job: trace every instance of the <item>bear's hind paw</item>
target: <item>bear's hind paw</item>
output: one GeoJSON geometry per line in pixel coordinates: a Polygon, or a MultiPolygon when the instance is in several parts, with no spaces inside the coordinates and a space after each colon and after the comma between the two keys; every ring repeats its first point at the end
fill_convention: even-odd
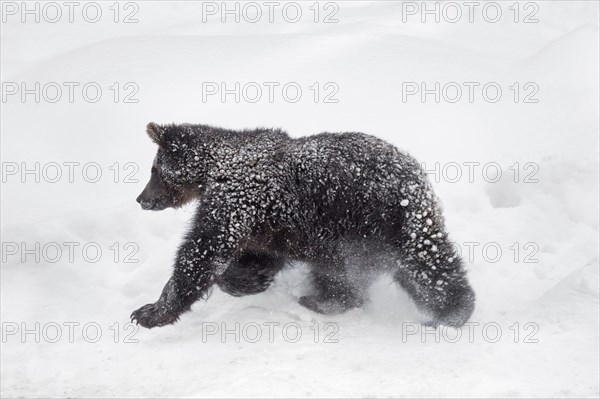
{"type": "Polygon", "coordinates": [[[324,300],[315,296],[303,296],[299,298],[298,303],[303,306],[315,312],[323,314],[330,315],[340,314],[345,312],[352,308],[360,306],[360,303],[357,301],[346,301],[346,302],[327,299],[324,300]]]}

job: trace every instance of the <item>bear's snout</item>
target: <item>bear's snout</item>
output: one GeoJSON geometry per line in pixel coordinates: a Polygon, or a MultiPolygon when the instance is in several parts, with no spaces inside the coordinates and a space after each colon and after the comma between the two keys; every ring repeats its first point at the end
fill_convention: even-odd
{"type": "Polygon", "coordinates": [[[153,207],[153,201],[152,201],[146,197],[145,193],[146,189],[136,198],[136,202],[139,203],[144,210],[151,210],[153,207]]]}

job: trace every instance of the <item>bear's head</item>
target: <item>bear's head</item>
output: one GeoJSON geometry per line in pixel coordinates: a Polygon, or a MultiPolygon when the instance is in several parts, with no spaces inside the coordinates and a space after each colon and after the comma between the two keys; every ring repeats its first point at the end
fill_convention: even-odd
{"type": "Polygon", "coordinates": [[[199,135],[194,131],[190,125],[170,125],[162,126],[152,122],[147,125],[147,134],[159,147],[151,168],[151,176],[150,180],[136,200],[144,210],[162,210],[170,207],[175,208],[182,206],[200,196],[205,168],[201,159],[202,145],[198,144],[199,135]]]}

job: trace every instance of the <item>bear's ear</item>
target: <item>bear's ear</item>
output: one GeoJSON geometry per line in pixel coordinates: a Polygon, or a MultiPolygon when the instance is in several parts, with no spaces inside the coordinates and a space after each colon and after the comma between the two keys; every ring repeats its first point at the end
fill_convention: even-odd
{"type": "Polygon", "coordinates": [[[164,131],[162,127],[161,127],[157,124],[153,122],[149,122],[146,128],[146,130],[148,135],[152,140],[153,142],[161,147],[165,146],[164,145],[164,131]]]}

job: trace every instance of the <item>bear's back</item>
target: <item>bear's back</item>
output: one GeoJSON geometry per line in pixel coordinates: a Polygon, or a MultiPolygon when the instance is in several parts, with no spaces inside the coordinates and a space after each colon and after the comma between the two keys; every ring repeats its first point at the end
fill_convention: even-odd
{"type": "Polygon", "coordinates": [[[423,174],[422,169],[415,159],[399,150],[391,144],[373,136],[362,133],[324,133],[292,140],[287,156],[287,168],[295,185],[296,194],[302,201],[315,204],[319,209],[334,208],[342,204],[358,211],[380,206],[398,206],[401,200],[400,191],[403,186],[414,184],[422,185],[423,174]]]}

